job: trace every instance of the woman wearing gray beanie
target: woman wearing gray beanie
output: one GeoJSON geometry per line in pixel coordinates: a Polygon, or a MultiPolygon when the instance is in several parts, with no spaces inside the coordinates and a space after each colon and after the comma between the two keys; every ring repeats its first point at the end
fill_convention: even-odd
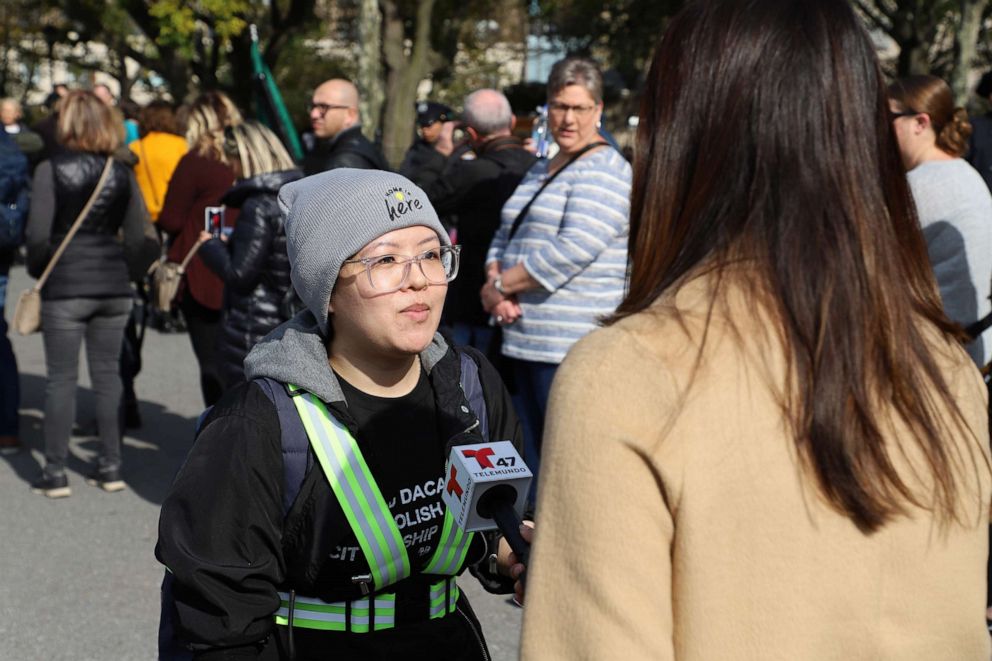
{"type": "Polygon", "coordinates": [[[475,350],[450,347],[436,331],[449,281],[457,275],[458,257],[425,194],[402,176],[379,171],[339,169],[287,184],[280,192],[293,285],[307,309],[260,341],[244,361],[248,382],[231,391],[205,416],[194,447],[162,508],[157,556],[170,570],[173,582],[175,629],[197,658],[393,659],[400,656],[474,660],[490,658],[477,620],[454,579],[467,568],[492,593],[510,593],[523,569],[502,539],[490,533],[462,534],[443,504],[444,463],[451,440],[463,444],[510,438],[519,449],[522,435],[508,395],[493,367],[475,350]]]}

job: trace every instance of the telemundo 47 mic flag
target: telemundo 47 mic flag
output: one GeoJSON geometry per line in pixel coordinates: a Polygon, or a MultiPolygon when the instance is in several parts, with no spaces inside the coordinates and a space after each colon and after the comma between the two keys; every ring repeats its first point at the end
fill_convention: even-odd
{"type": "Polygon", "coordinates": [[[274,131],[280,138],[294,160],[298,162],[303,159],[303,152],[299,138],[270,70],[263,60],[260,52],[257,25],[251,24],[250,29],[251,43],[250,52],[253,70],[253,94],[258,120],[274,131]]]}

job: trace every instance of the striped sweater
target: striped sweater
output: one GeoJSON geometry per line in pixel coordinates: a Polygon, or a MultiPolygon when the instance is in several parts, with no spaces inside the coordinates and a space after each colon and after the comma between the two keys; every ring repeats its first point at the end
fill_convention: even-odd
{"type": "Polygon", "coordinates": [[[559,364],[571,346],[596,326],[599,318],[614,311],[624,296],[629,226],[630,164],[614,149],[602,149],[581,158],[561,172],[533,203],[512,240],[507,241],[514,219],[537,191],[547,176],[548,160],[541,160],[530,169],[503,208],[501,224],[491,243],[486,262],[499,261],[503,270],[522,262],[527,271],[542,287],[517,294],[523,316],[515,323],[504,328],[503,354],[516,359],[559,364]]]}

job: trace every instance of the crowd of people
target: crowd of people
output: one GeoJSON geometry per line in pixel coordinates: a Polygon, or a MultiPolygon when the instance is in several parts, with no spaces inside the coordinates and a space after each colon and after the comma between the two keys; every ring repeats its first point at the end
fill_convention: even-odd
{"type": "MultiPolygon", "coordinates": [[[[398,658],[489,659],[483,631],[455,578],[467,571],[491,592],[526,597],[521,654],[523,659],[989,659],[988,561],[992,491],[988,395],[980,372],[992,358],[992,116],[970,120],[942,79],[924,74],[886,82],[869,36],[846,0],[692,0],[670,21],[646,77],[633,163],[605,137],[603,76],[593,59],[569,56],[552,66],[546,88],[550,157],[538,157],[503,92],[483,88],[466,95],[460,111],[432,101],[418,102],[412,146],[396,174],[363,131],[356,85],[329,79],[312,91],[305,157],[296,164],[275,134],[214,89],[179,107],[159,99],[138,110],[116,101],[107,87],[53,92],[51,116],[28,129],[16,101],[0,100],[0,161],[25,176],[0,176],[1,202],[24,215],[27,272],[43,279],[42,333],[46,367],[43,472],[31,488],[54,499],[72,494],[65,467],[81,345],[86,344],[102,451],[86,480],[108,492],[127,488],[120,450],[123,428],[141,423],[134,378],[141,351],[135,308],[164,263],[178,264],[181,285],[169,311],[188,332],[206,411],[197,424],[196,441],[162,506],[156,557],[164,564],[162,658],[237,659],[398,658]],[[517,554],[499,532],[463,533],[442,498],[453,446],[511,440],[535,475],[520,533],[534,547],[529,559],[517,554]]],[[[17,366],[3,323],[0,327],[0,452],[19,451],[17,366]]],[[[0,251],[0,307],[16,250],[0,251]]]]}

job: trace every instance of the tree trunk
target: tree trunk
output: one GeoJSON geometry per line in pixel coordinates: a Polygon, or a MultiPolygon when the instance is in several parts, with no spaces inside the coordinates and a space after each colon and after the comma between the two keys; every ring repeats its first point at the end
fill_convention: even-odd
{"type": "Polygon", "coordinates": [[[388,71],[386,90],[386,106],[384,115],[383,152],[390,165],[396,168],[401,163],[406,150],[410,146],[414,125],[417,88],[421,80],[433,70],[433,61],[436,57],[431,48],[431,17],[435,0],[423,0],[417,4],[415,31],[412,48],[409,57],[405,53],[404,43],[403,18],[399,13],[396,0],[382,0],[383,12],[383,52],[388,71]]]}
{"type": "Polygon", "coordinates": [[[960,16],[954,40],[954,60],[949,82],[957,104],[966,107],[969,95],[968,82],[968,76],[973,66],[977,53],[977,44],[981,26],[982,16],[990,0],[960,0],[960,16]]]}
{"type": "Polygon", "coordinates": [[[359,30],[358,77],[357,84],[360,94],[360,115],[366,136],[375,141],[379,136],[384,98],[384,90],[382,72],[382,16],[377,0],[361,0],[359,11],[359,30]]]}

